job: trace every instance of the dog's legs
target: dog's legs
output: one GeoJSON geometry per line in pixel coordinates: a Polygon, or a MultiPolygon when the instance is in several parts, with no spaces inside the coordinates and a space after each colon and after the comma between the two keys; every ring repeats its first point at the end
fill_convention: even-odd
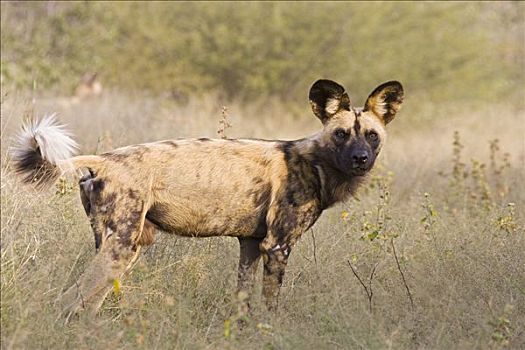
{"type": "Polygon", "coordinates": [[[263,295],[266,300],[266,304],[269,310],[273,311],[277,309],[278,303],[278,299],[289,255],[291,251],[291,247],[285,243],[273,243],[271,239],[265,239],[261,245],[261,248],[264,262],[263,295]]]}
{"type": "Polygon", "coordinates": [[[261,252],[258,245],[261,243],[262,239],[239,237],[240,249],[240,256],[238,270],[238,291],[250,291],[254,284],[255,274],[259,260],[260,260],[261,252]]]}
{"type": "Polygon", "coordinates": [[[277,204],[269,208],[267,219],[268,231],[266,236],[260,245],[264,262],[263,293],[269,310],[275,310],[278,305],[278,299],[284,276],[287,263],[292,249],[295,243],[300,237],[315,221],[320,213],[317,209],[316,201],[307,201],[299,206],[288,205],[289,200],[287,192],[282,192],[283,198],[271,199],[277,204]]]}
{"type": "Polygon", "coordinates": [[[116,235],[120,231],[118,230],[104,241],[100,250],[87,268],[77,281],[62,295],[61,302],[63,308],[68,316],[81,310],[85,309],[94,314],[101,305],[105,297],[111,289],[116,280],[119,281],[123,274],[132,266],[133,262],[138,256],[139,251],[138,247],[120,244],[119,239],[116,235]]]}
{"type": "MultiPolygon", "coordinates": [[[[95,294],[92,299],[90,310],[91,314],[95,314],[99,310],[107,296],[112,290],[112,286],[104,288],[99,292],[95,294]]],[[[137,246],[137,248],[124,270],[120,272],[118,276],[113,281],[117,280],[118,282],[128,272],[129,272],[137,260],[140,254],[141,246],[137,246]]]]}
{"type": "Polygon", "coordinates": [[[90,215],[92,226],[96,236],[102,237],[101,246],[98,253],[77,282],[63,294],[61,302],[68,316],[82,309],[88,309],[91,313],[95,313],[101,305],[105,297],[114,285],[132,265],[137,258],[140,250],[137,243],[140,239],[145,220],[145,214],[147,210],[147,201],[141,201],[139,195],[132,190],[118,187],[118,193],[107,191],[108,185],[101,186],[99,182],[103,180],[96,180],[90,195],[91,210],[90,215]]]}
{"type": "Polygon", "coordinates": [[[238,270],[238,280],[237,295],[240,307],[239,313],[244,314],[248,313],[250,308],[249,301],[249,297],[254,283],[256,270],[261,256],[261,252],[258,245],[261,243],[262,239],[243,237],[239,237],[240,249],[240,256],[238,270]]]}

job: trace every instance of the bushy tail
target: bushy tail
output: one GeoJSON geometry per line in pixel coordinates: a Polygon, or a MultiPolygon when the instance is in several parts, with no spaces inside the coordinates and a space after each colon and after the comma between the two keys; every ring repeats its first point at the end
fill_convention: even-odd
{"type": "Polygon", "coordinates": [[[78,148],[77,143],[72,139],[72,135],[63,126],[58,123],[55,114],[45,117],[39,120],[34,119],[27,122],[22,125],[22,129],[16,138],[16,145],[10,150],[15,171],[21,176],[23,182],[33,184],[36,188],[41,189],[51,186],[66,169],[67,162],[74,154],[78,148]]]}

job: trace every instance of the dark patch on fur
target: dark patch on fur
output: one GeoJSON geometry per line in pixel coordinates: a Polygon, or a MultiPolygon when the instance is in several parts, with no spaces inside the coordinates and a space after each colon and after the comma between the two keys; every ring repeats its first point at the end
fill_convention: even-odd
{"type": "Polygon", "coordinates": [[[173,141],[169,140],[165,140],[167,141],[161,141],[160,144],[166,145],[175,148],[179,147],[177,143],[173,141]]]}
{"type": "Polygon", "coordinates": [[[139,245],[144,246],[150,245],[154,242],[155,232],[157,228],[152,222],[146,219],[144,223],[143,229],[141,234],[137,242],[135,242],[139,245]]]}
{"type": "MultiPolygon", "coordinates": [[[[93,178],[89,174],[82,177],[80,184],[80,195],[85,209],[90,219],[95,238],[95,247],[98,252],[102,243],[102,237],[108,234],[106,230],[111,230],[115,236],[112,239],[118,239],[119,245],[123,247],[134,247],[136,242],[132,241],[133,234],[140,229],[141,211],[140,198],[138,192],[132,189],[121,189],[119,193],[111,192],[107,193],[103,190],[106,188],[107,179],[100,178],[100,179],[93,178]]],[[[153,233],[148,232],[143,242],[153,242],[153,233]]],[[[118,253],[114,253],[114,258],[118,258],[118,253]]]]}
{"type": "Polygon", "coordinates": [[[329,99],[334,99],[339,100],[339,108],[349,109],[350,101],[342,86],[332,81],[322,79],[315,82],[310,89],[309,98],[312,103],[312,108],[315,115],[324,123],[330,116],[326,114],[326,104],[329,99]]]}
{"type": "Polygon", "coordinates": [[[265,183],[261,182],[258,187],[256,191],[253,191],[248,194],[252,199],[253,197],[253,202],[256,208],[264,207],[268,206],[270,201],[272,188],[270,183],[265,183]]]}
{"type": "Polygon", "coordinates": [[[266,236],[267,231],[267,227],[266,220],[268,209],[270,203],[272,190],[271,183],[265,182],[262,178],[258,177],[254,179],[254,189],[247,194],[249,198],[252,198],[255,207],[259,209],[259,216],[257,222],[257,227],[255,231],[252,236],[257,237],[262,237],[266,236]]]}
{"type": "Polygon", "coordinates": [[[148,149],[145,145],[132,145],[134,146],[129,146],[124,149],[104,153],[100,155],[102,157],[106,159],[114,162],[127,164],[127,161],[132,159],[137,161],[141,161],[144,155],[148,149]]]}
{"type": "Polygon", "coordinates": [[[95,249],[98,253],[102,243],[102,237],[103,233],[98,230],[96,226],[96,222],[95,218],[96,214],[92,213],[93,207],[92,201],[96,201],[97,197],[99,197],[99,192],[94,193],[93,189],[94,175],[93,171],[90,171],[89,173],[81,177],[79,181],[79,191],[82,203],[87,216],[90,218],[90,224],[94,233],[95,249]]]}
{"type": "Polygon", "coordinates": [[[13,158],[13,165],[16,173],[22,176],[22,181],[28,184],[32,184],[39,189],[43,189],[45,187],[50,185],[56,181],[60,175],[59,169],[53,164],[43,158],[39,146],[34,149],[28,149],[21,152],[13,158]]]}
{"type": "Polygon", "coordinates": [[[129,198],[133,199],[134,200],[138,200],[139,198],[138,191],[136,191],[130,188],[129,190],[128,188],[128,194],[129,198]]]}
{"type": "Polygon", "coordinates": [[[95,248],[97,252],[99,251],[102,241],[102,235],[100,233],[94,232],[95,244],[95,248]]]}
{"type": "Polygon", "coordinates": [[[339,109],[350,110],[351,106],[350,105],[350,99],[347,93],[344,93],[341,97],[340,102],[339,109]]]}
{"type": "Polygon", "coordinates": [[[285,141],[278,145],[278,149],[279,149],[283,152],[285,161],[288,163],[291,159],[291,150],[294,144],[293,141],[285,141]]]}
{"type": "Polygon", "coordinates": [[[153,205],[148,211],[146,215],[146,219],[148,220],[156,226],[161,230],[167,232],[173,232],[174,228],[167,223],[166,222],[166,218],[170,218],[168,210],[163,207],[159,205],[153,205]]]}
{"type": "Polygon", "coordinates": [[[103,157],[108,160],[116,162],[122,162],[131,156],[129,155],[131,154],[123,153],[105,153],[100,155],[103,157]]]}
{"type": "Polygon", "coordinates": [[[93,180],[92,183],[92,191],[97,194],[102,192],[103,191],[105,187],[105,183],[103,179],[99,179],[97,180],[93,180]]]}
{"type": "Polygon", "coordinates": [[[288,204],[294,207],[302,205],[313,199],[321,201],[321,192],[320,194],[321,185],[318,172],[314,165],[294,148],[295,143],[290,141],[291,142],[284,142],[277,147],[283,152],[287,168],[287,177],[285,198],[286,198],[288,204]]]}
{"type": "Polygon", "coordinates": [[[252,237],[260,238],[264,238],[267,234],[268,228],[267,229],[266,219],[267,211],[262,211],[261,214],[259,218],[259,223],[256,229],[252,235],[252,237]]]}
{"type": "MultiPolygon", "coordinates": [[[[266,275],[272,275],[276,277],[279,288],[282,284],[284,276],[286,264],[287,264],[287,257],[284,253],[283,248],[274,251],[268,250],[263,253],[266,255],[265,260],[264,267],[264,271],[266,275]]],[[[288,247],[285,249],[289,249],[288,247]]]]}
{"type": "Polygon", "coordinates": [[[344,172],[337,165],[337,157],[340,151],[334,148],[326,147],[321,146],[318,142],[314,142],[309,156],[313,169],[313,174],[316,178],[319,184],[321,184],[321,175],[315,165],[319,166],[322,170],[325,183],[319,187],[321,202],[321,210],[327,209],[338,201],[340,200],[338,194],[342,188],[345,192],[348,190],[348,194],[353,194],[364,178],[363,176],[354,176],[344,172]]]}
{"type": "Polygon", "coordinates": [[[119,250],[117,248],[113,248],[112,251],[112,258],[114,261],[118,261],[120,256],[119,254],[119,250]]]}
{"type": "Polygon", "coordinates": [[[385,103],[386,111],[381,117],[385,124],[389,123],[394,117],[396,113],[396,109],[394,106],[398,105],[402,103],[404,98],[404,93],[402,85],[396,81],[391,81],[384,83],[377,87],[373,91],[369,96],[367,100],[363,111],[367,111],[372,109],[372,106],[368,105],[371,98],[379,94],[383,93],[382,98],[383,102],[385,103]]]}
{"type": "Polygon", "coordinates": [[[113,218],[110,215],[110,219],[109,219],[106,224],[109,229],[113,232],[116,233],[117,231],[117,225],[113,218]]]}
{"type": "Polygon", "coordinates": [[[209,138],[203,137],[202,138],[198,138],[197,141],[202,142],[206,142],[211,141],[209,138]]]}
{"type": "Polygon", "coordinates": [[[354,129],[356,137],[358,137],[360,133],[361,127],[361,125],[359,120],[356,116],[356,119],[354,125],[354,129]]]}
{"type": "Polygon", "coordinates": [[[257,160],[259,165],[265,168],[269,167],[271,162],[271,159],[267,158],[262,158],[264,159],[259,159],[257,160]]]}
{"type": "Polygon", "coordinates": [[[365,135],[366,139],[366,141],[374,151],[376,157],[378,153],[377,154],[376,150],[381,143],[381,141],[377,135],[377,138],[375,140],[371,140],[370,138],[370,134],[372,131],[368,130],[365,135]]]}
{"type": "Polygon", "coordinates": [[[87,174],[82,177],[79,182],[79,191],[82,203],[86,213],[89,216],[91,209],[91,202],[90,197],[92,182],[91,174],[87,174]]]}
{"type": "Polygon", "coordinates": [[[271,274],[272,272],[272,271],[268,263],[264,263],[264,272],[267,274],[271,274]]]}
{"type": "Polygon", "coordinates": [[[321,184],[318,172],[313,163],[300,153],[294,142],[282,142],[277,146],[283,153],[287,169],[287,176],[286,181],[281,193],[277,194],[277,202],[275,205],[279,208],[276,218],[271,224],[271,229],[278,241],[284,242],[289,239],[289,235],[293,233],[297,234],[297,229],[305,231],[316,221],[322,210],[322,205],[321,184]],[[312,202],[316,204],[304,206],[312,202]]]}

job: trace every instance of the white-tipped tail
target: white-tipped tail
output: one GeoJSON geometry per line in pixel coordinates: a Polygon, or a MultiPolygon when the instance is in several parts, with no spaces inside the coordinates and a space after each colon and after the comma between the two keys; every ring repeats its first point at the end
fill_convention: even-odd
{"type": "Polygon", "coordinates": [[[60,125],[57,120],[55,113],[38,120],[34,119],[27,122],[22,125],[22,129],[16,138],[15,145],[11,150],[12,159],[15,171],[23,177],[23,181],[27,183],[33,183],[37,188],[42,188],[55,182],[64,170],[60,168],[67,164],[66,160],[72,157],[78,148],[77,144],[72,138],[72,134],[65,129],[64,125],[60,125]]]}

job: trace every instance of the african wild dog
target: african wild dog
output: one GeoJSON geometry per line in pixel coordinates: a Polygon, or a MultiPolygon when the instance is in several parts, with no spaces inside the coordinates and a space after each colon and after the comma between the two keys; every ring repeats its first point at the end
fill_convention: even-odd
{"type": "Polygon", "coordinates": [[[269,308],[275,308],[286,265],[294,245],[304,232],[314,224],[324,210],[350,196],[372,168],[386,136],[385,125],[391,121],[400,108],[403,100],[403,89],[400,83],[393,81],[382,84],[371,93],[363,108],[353,108],[345,89],[333,81],[319,80],[310,88],[309,99],[314,113],[322,122],[323,130],[309,137],[293,141],[238,139],[177,139],[125,147],[103,154],[71,157],[77,145],[52,116],[25,125],[18,137],[18,145],[12,152],[15,168],[25,181],[41,188],[51,184],[63,173],[83,168],[89,172],[79,181],[81,198],[94,232],[97,255],[78,281],[62,295],[63,307],[71,313],[86,307],[96,311],[111,288],[112,281],[122,276],[139,254],[140,246],[153,243],[155,230],[193,237],[224,236],[238,237],[240,245],[240,258],[238,270],[238,292],[249,293],[260,258],[264,261],[263,293],[269,308]]]}

